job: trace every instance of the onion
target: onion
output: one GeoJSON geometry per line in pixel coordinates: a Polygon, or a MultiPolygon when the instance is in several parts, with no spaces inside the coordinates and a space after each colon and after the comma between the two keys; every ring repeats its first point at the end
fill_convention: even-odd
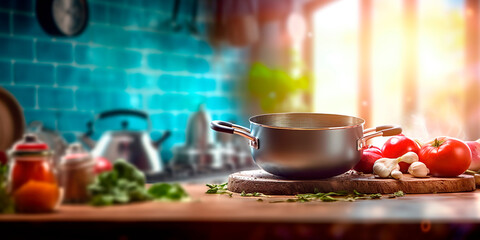
{"type": "Polygon", "coordinates": [[[472,160],[470,165],[468,169],[473,171],[477,171],[480,170],[480,139],[476,141],[465,141],[466,145],[467,144],[471,151],[472,156],[472,160]]]}

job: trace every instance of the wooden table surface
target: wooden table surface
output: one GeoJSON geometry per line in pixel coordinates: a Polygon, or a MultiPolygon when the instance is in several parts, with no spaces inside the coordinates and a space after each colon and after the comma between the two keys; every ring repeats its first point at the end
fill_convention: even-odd
{"type": "Polygon", "coordinates": [[[292,203],[288,202],[276,203],[270,203],[276,200],[286,199],[290,196],[274,196],[264,197],[262,202],[256,200],[260,197],[241,197],[238,193],[232,196],[215,194],[205,194],[207,187],[203,185],[183,185],[192,198],[190,202],[150,202],[104,207],[95,207],[84,205],[61,205],[57,212],[48,214],[0,214],[0,222],[80,222],[84,221],[105,222],[133,222],[137,221],[146,222],[264,222],[297,223],[368,222],[377,223],[395,222],[414,223],[423,221],[440,222],[469,222],[480,223],[480,189],[473,192],[434,194],[408,194],[403,197],[390,199],[385,196],[381,199],[375,200],[358,200],[354,202],[322,202],[292,203]]]}
{"type": "Polygon", "coordinates": [[[385,197],[378,200],[358,200],[354,202],[312,202],[302,203],[294,202],[270,203],[274,201],[291,198],[293,196],[280,196],[264,197],[262,202],[257,201],[258,197],[242,197],[236,193],[231,198],[227,195],[205,194],[207,187],[203,185],[183,185],[191,196],[192,200],[188,202],[149,202],[106,207],[95,207],[84,205],[62,205],[57,212],[48,214],[0,214],[0,225],[1,239],[30,239],[40,237],[44,239],[149,239],[153,237],[167,239],[316,239],[320,237],[326,239],[403,239],[408,233],[409,240],[418,239],[477,239],[480,234],[480,190],[472,192],[437,194],[409,194],[401,198],[389,199],[385,197]]]}

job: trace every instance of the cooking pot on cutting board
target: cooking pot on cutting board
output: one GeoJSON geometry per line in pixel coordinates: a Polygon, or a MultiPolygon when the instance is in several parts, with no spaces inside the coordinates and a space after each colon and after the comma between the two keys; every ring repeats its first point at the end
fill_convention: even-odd
{"type": "Polygon", "coordinates": [[[216,131],[239,135],[249,140],[252,155],[256,164],[265,171],[275,175],[293,179],[316,179],[327,178],[344,173],[352,168],[360,159],[363,147],[370,138],[381,136],[390,136],[399,134],[403,131],[400,126],[387,125],[363,130],[364,120],[360,118],[345,115],[312,113],[278,113],[253,116],[249,119],[250,123],[250,129],[227,122],[219,121],[211,121],[211,128],[216,131]]]}
{"type": "Polygon", "coordinates": [[[157,141],[152,141],[150,137],[151,126],[151,122],[148,114],[142,111],[122,109],[107,111],[99,114],[94,121],[87,123],[88,131],[79,139],[92,149],[91,153],[94,158],[99,157],[105,158],[112,162],[121,158],[131,163],[146,174],[155,174],[164,171],[164,167],[159,154],[158,154],[160,146],[170,135],[170,131],[165,131],[161,137],[157,141]],[[97,144],[91,138],[94,132],[94,122],[116,116],[132,116],[140,118],[146,121],[148,126],[146,131],[128,130],[128,121],[122,121],[122,130],[108,131],[102,134],[97,144]]]}

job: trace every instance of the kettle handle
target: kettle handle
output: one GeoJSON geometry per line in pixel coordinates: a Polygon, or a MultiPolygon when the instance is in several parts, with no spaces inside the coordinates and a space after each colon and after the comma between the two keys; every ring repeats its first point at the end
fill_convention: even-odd
{"type": "Polygon", "coordinates": [[[142,111],[130,109],[115,109],[117,110],[112,110],[103,112],[97,115],[97,116],[93,121],[89,121],[87,124],[87,131],[86,136],[91,136],[93,133],[93,125],[96,121],[107,118],[117,116],[127,115],[134,116],[144,119],[147,123],[147,128],[148,132],[150,132],[152,127],[152,124],[148,114],[142,111]]]}
{"type": "Polygon", "coordinates": [[[137,116],[137,117],[145,119],[147,121],[149,121],[149,117],[148,114],[142,111],[129,109],[119,109],[115,110],[107,111],[101,113],[98,115],[98,119],[102,119],[115,116],[122,115],[126,115],[137,116]]]}

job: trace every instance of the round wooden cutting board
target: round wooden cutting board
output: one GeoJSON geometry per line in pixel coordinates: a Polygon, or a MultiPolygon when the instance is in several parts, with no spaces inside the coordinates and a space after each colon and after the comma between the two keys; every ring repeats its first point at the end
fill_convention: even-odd
{"type": "Polygon", "coordinates": [[[350,174],[348,173],[327,179],[311,180],[291,180],[279,177],[268,173],[262,170],[253,170],[238,172],[230,175],[228,181],[228,190],[239,193],[243,191],[247,193],[252,193],[257,192],[269,195],[291,195],[305,193],[323,192],[340,191],[345,190],[350,192],[355,190],[361,193],[373,193],[390,194],[401,190],[405,193],[437,193],[458,192],[471,191],[475,190],[475,181],[474,176],[464,174],[453,178],[439,178],[435,177],[423,178],[415,178],[406,173],[401,180],[376,178],[371,174],[350,174]]]}

